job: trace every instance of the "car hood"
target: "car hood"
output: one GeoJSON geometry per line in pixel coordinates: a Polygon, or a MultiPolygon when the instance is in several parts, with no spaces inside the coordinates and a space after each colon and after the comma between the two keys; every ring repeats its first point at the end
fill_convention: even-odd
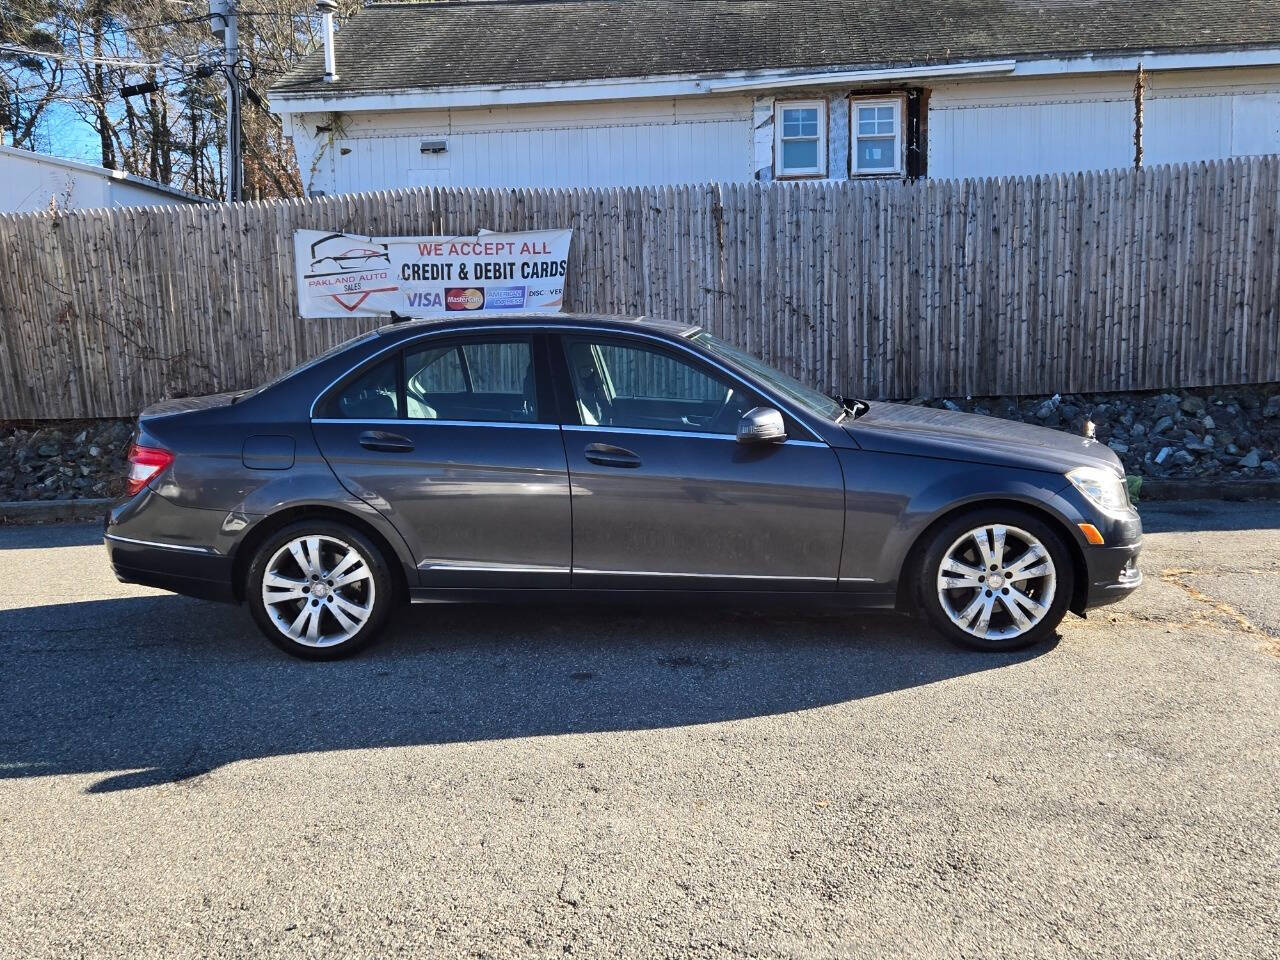
{"type": "Polygon", "coordinates": [[[873,403],[868,411],[845,428],[862,449],[879,452],[932,457],[1063,473],[1081,466],[1099,466],[1123,475],[1123,467],[1113,451],[1101,442],[1069,433],[981,415],[891,403],[873,403]]]}

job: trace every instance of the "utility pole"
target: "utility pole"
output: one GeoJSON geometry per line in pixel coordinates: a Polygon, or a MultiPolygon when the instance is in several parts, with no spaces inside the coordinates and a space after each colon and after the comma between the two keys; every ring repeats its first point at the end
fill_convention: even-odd
{"type": "Polygon", "coordinates": [[[241,199],[243,183],[243,169],[240,90],[237,69],[239,58],[238,27],[238,0],[210,0],[211,26],[215,35],[220,36],[223,41],[223,71],[226,82],[227,135],[226,166],[226,201],[231,202],[241,199]]]}
{"type": "Polygon", "coordinates": [[[197,91],[193,82],[187,89],[190,117],[192,178],[192,193],[198,196],[200,195],[200,167],[201,157],[199,143],[198,117],[196,107],[197,91]]]}

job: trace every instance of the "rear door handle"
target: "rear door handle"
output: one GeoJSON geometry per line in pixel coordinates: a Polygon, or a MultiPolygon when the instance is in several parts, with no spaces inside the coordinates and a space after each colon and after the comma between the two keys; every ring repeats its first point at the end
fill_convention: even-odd
{"type": "Polygon", "coordinates": [[[591,444],[586,447],[584,453],[586,459],[590,462],[598,465],[617,468],[637,468],[641,466],[641,459],[633,452],[619,447],[606,444],[591,444]]]}
{"type": "Polygon", "coordinates": [[[382,452],[410,452],[414,450],[414,443],[408,437],[382,431],[365,431],[359,437],[359,444],[365,449],[382,452]]]}

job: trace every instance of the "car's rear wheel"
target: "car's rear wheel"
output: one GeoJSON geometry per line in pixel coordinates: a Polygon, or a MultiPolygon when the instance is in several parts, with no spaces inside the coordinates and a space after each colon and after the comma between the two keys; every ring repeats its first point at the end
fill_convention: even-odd
{"type": "Polygon", "coordinates": [[[1059,532],[1031,512],[994,507],[965,514],[943,525],[933,536],[924,553],[919,577],[920,599],[932,624],[953,642],[982,651],[1012,651],[1039,643],[1052,635],[1067,612],[1073,588],[1073,570],[1069,551],[1059,532]]]}
{"type": "Polygon", "coordinates": [[[272,642],[294,656],[315,660],[332,660],[348,656],[368,645],[382,629],[394,603],[394,582],[381,551],[362,533],[343,524],[325,521],[301,521],[280,530],[257,549],[249,568],[245,593],[257,624],[272,642]]]}

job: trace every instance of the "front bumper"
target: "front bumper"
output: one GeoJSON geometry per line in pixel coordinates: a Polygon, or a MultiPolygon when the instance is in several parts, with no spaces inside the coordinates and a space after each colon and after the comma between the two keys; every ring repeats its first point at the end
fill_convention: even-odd
{"type": "Polygon", "coordinates": [[[1143,577],[1138,564],[1143,542],[1143,525],[1137,511],[1131,511],[1118,515],[1104,514],[1070,485],[1060,495],[1074,506],[1077,516],[1072,518],[1075,522],[1091,524],[1104,539],[1103,545],[1092,545],[1077,526],[1077,544],[1085,566],[1084,583],[1077,582],[1072,607],[1073,612],[1083,614],[1086,610],[1113,604],[1125,599],[1142,585],[1143,577]]]}
{"type": "Polygon", "coordinates": [[[1092,547],[1085,553],[1089,584],[1084,606],[1087,610],[1116,603],[1125,599],[1143,584],[1143,576],[1137,562],[1141,551],[1141,541],[1132,544],[1112,547],[1092,547]]]}

